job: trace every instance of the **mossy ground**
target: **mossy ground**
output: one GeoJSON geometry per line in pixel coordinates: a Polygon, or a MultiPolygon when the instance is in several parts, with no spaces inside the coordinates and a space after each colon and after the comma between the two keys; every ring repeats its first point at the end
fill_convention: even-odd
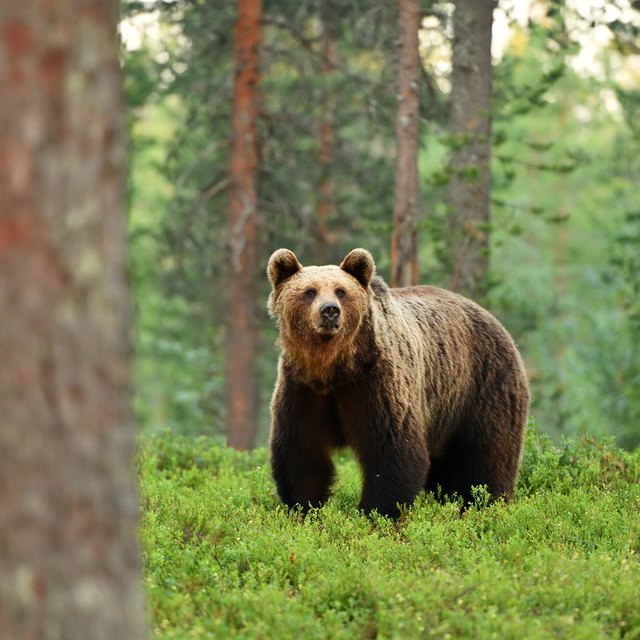
{"type": "Polygon", "coordinates": [[[640,450],[632,454],[617,450],[612,443],[586,439],[565,440],[559,447],[529,428],[517,492],[512,502],[486,505],[482,488],[477,493],[478,506],[461,512],[458,502],[438,503],[432,495],[421,495],[396,523],[378,516],[367,517],[356,510],[361,480],[356,463],[346,455],[338,458],[339,481],[330,503],[305,518],[282,507],[277,498],[264,449],[246,455],[224,448],[205,438],[193,439],[166,435],[142,439],[139,473],[143,508],[141,530],[146,586],[154,636],[168,639],[195,638],[499,638],[640,638],[640,450]]]}

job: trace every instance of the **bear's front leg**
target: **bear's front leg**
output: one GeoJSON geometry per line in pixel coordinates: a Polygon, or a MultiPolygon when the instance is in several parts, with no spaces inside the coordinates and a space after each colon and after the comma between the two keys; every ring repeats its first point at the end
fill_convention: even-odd
{"type": "Polygon", "coordinates": [[[364,478],[363,489],[359,508],[368,513],[375,510],[382,515],[397,518],[400,514],[399,505],[410,505],[424,486],[427,477],[429,462],[426,448],[420,440],[409,443],[412,439],[405,440],[401,438],[399,443],[392,436],[383,446],[359,456],[364,478]]]}
{"type": "Polygon", "coordinates": [[[288,379],[276,385],[277,390],[272,401],[272,426],[270,446],[272,473],[280,500],[290,507],[301,505],[304,510],[322,505],[329,498],[331,486],[335,476],[335,469],[331,456],[334,444],[332,435],[336,425],[330,419],[330,409],[327,398],[319,396],[306,387],[288,379]]]}
{"type": "Polygon", "coordinates": [[[276,439],[272,441],[271,456],[272,473],[275,481],[278,494],[283,503],[290,507],[300,505],[305,512],[311,507],[318,507],[327,501],[330,495],[330,490],[335,474],[335,468],[329,455],[321,455],[316,451],[307,451],[293,443],[289,442],[285,443],[276,439]]]}
{"type": "Polygon", "coordinates": [[[398,505],[410,505],[424,486],[429,468],[429,456],[421,417],[406,409],[407,402],[395,402],[386,389],[387,384],[383,366],[368,372],[368,377],[351,386],[343,388],[337,396],[337,404],[347,443],[353,450],[361,467],[363,478],[363,487],[359,508],[367,513],[376,510],[384,516],[398,517],[400,512],[398,505]]]}

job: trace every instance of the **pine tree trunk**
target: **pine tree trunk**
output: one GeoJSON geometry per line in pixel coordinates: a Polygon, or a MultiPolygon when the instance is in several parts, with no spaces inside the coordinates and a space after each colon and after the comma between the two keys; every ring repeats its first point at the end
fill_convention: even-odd
{"type": "Polygon", "coordinates": [[[396,118],[396,136],[397,140],[394,203],[394,229],[391,245],[391,282],[394,287],[410,286],[418,282],[418,255],[417,236],[418,214],[418,174],[417,165],[419,141],[419,47],[418,35],[420,24],[420,0],[398,0],[398,24],[400,45],[398,103],[396,118]]]}
{"type": "Polygon", "coordinates": [[[453,21],[454,35],[451,82],[451,130],[453,145],[450,160],[449,206],[450,212],[447,240],[448,254],[451,264],[448,288],[474,298],[482,297],[486,290],[489,259],[490,175],[492,70],[491,55],[491,41],[494,0],[456,0],[453,21]]]}
{"type": "Polygon", "coordinates": [[[114,0],[25,0],[0,3],[0,370],[0,638],[12,640],[50,638],[106,640],[146,637],[136,530],[138,508],[133,471],[134,433],[129,407],[129,312],[124,253],[125,156],[117,38],[118,1],[114,0]]]}
{"type": "Polygon", "coordinates": [[[335,28],[336,10],[334,0],[323,0],[321,10],[320,71],[323,91],[318,132],[319,140],[318,163],[320,175],[316,207],[315,264],[324,264],[330,261],[331,248],[335,245],[336,237],[329,228],[334,214],[334,183],[332,174],[334,161],[334,127],[336,103],[336,95],[333,81],[338,60],[335,28]]]}
{"type": "Polygon", "coordinates": [[[258,234],[256,177],[257,165],[257,133],[256,129],[259,73],[258,65],[259,59],[261,0],[237,0],[237,15],[234,46],[235,68],[232,127],[233,138],[230,162],[230,185],[228,226],[229,240],[229,300],[227,312],[227,433],[229,445],[239,449],[251,448],[256,430],[257,412],[257,375],[256,368],[258,345],[256,290],[256,278],[258,274],[258,234]]]}

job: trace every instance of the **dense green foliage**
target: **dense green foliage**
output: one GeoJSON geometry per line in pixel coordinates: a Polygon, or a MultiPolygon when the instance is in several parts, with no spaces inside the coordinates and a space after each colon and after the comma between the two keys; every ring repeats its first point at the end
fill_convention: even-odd
{"type": "MultiPolygon", "coordinates": [[[[143,509],[141,528],[146,584],[156,638],[640,638],[640,449],[625,454],[640,442],[640,114],[637,67],[638,2],[633,20],[608,3],[539,2],[526,24],[508,15],[517,3],[500,2],[496,14],[509,23],[509,39],[494,60],[490,280],[486,304],[511,331],[523,352],[533,390],[532,412],[553,441],[530,428],[515,500],[486,506],[486,494],[478,488],[476,506],[462,513],[458,504],[422,495],[397,523],[356,511],[361,481],[353,458],[341,455],[336,493],[326,506],[304,518],[281,507],[270,476],[266,452],[238,453],[224,447],[224,305],[229,283],[226,273],[226,198],[232,82],[234,3],[124,0],[124,16],[151,15],[153,27],[139,46],[123,51],[126,91],[131,109],[130,252],[135,308],[135,411],[143,430],[139,468],[143,509]],[[589,32],[604,29],[611,39],[595,48],[589,32]],[[589,433],[617,439],[567,438],[566,434],[589,433]],[[589,68],[576,62],[584,50],[594,58],[589,68]]],[[[388,276],[388,246],[392,223],[396,37],[394,2],[298,1],[265,0],[261,57],[260,171],[259,188],[263,260],[278,246],[290,246],[306,264],[314,261],[317,188],[323,176],[318,161],[318,133],[323,103],[334,103],[335,156],[330,169],[335,195],[330,261],[357,245],[373,251],[381,275],[388,276]],[[319,53],[321,6],[330,7],[339,63],[331,73],[322,73],[319,53]]],[[[456,143],[448,133],[447,51],[449,3],[422,1],[431,34],[423,42],[420,253],[421,281],[440,285],[449,267],[443,240],[447,221],[448,151],[456,143]]],[[[268,428],[267,402],[275,375],[274,332],[265,310],[260,319],[263,349],[256,363],[262,378],[258,442],[265,442],[268,428]]],[[[260,309],[267,296],[266,277],[262,282],[260,309]]]]}
{"type": "MultiPolygon", "coordinates": [[[[533,387],[532,411],[544,429],[556,435],[585,432],[615,436],[620,444],[632,449],[640,440],[640,237],[639,92],[631,55],[637,55],[638,14],[619,14],[584,3],[580,13],[563,3],[548,0],[525,25],[509,18],[509,2],[498,4],[510,25],[510,38],[494,66],[494,123],[489,307],[511,331],[522,350],[533,387]],[[595,49],[589,32],[606,29],[610,42],[595,49]],[[584,46],[594,58],[588,70],[576,64],[584,46]]],[[[169,428],[178,433],[208,433],[224,423],[224,303],[229,284],[225,271],[226,180],[232,79],[233,4],[180,0],[173,2],[124,2],[127,14],[154,11],[158,31],[123,56],[132,127],[130,245],[136,313],[136,413],[146,429],[169,428]]],[[[329,77],[319,74],[319,2],[284,3],[273,0],[264,3],[259,187],[263,261],[279,245],[296,249],[304,263],[313,262],[314,214],[318,181],[318,118],[323,98],[334,95],[336,153],[332,168],[337,205],[330,229],[336,241],[331,261],[357,245],[372,250],[382,276],[388,276],[388,247],[392,221],[395,24],[393,3],[333,1],[339,65],[329,77]]],[[[448,137],[446,77],[436,64],[445,54],[449,33],[443,4],[424,2],[434,37],[423,42],[421,173],[420,266],[422,282],[443,284],[448,268],[442,235],[447,219],[447,151],[454,142],[448,137]]],[[[258,442],[265,442],[268,425],[267,405],[275,374],[274,331],[264,310],[260,319],[263,349],[256,363],[262,382],[258,442]]],[[[267,299],[267,282],[262,279],[259,309],[267,299]]]]}
{"type": "Polygon", "coordinates": [[[304,518],[279,505],[263,448],[247,455],[222,447],[212,438],[193,439],[168,434],[143,438],[140,468],[143,511],[141,530],[146,583],[155,637],[164,638],[464,638],[640,638],[640,453],[623,453],[609,441],[566,438],[558,448],[530,427],[516,496],[510,504],[485,505],[485,493],[478,489],[478,506],[461,513],[458,502],[438,503],[432,495],[422,495],[397,523],[377,516],[366,517],[356,510],[360,481],[354,460],[340,457],[338,486],[329,504],[304,518]]]}

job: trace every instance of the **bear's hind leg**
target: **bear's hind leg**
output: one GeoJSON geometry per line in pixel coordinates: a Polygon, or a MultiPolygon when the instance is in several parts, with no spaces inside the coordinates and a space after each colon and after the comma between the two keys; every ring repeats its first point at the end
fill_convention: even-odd
{"type": "Polygon", "coordinates": [[[450,442],[443,455],[436,459],[432,459],[426,489],[442,497],[456,495],[462,497],[466,506],[473,503],[472,487],[485,485],[493,499],[503,498],[509,501],[513,492],[519,463],[520,451],[519,441],[516,437],[506,439],[505,446],[498,446],[488,438],[468,436],[478,431],[468,428],[461,433],[467,433],[467,437],[458,435],[450,442]]]}

